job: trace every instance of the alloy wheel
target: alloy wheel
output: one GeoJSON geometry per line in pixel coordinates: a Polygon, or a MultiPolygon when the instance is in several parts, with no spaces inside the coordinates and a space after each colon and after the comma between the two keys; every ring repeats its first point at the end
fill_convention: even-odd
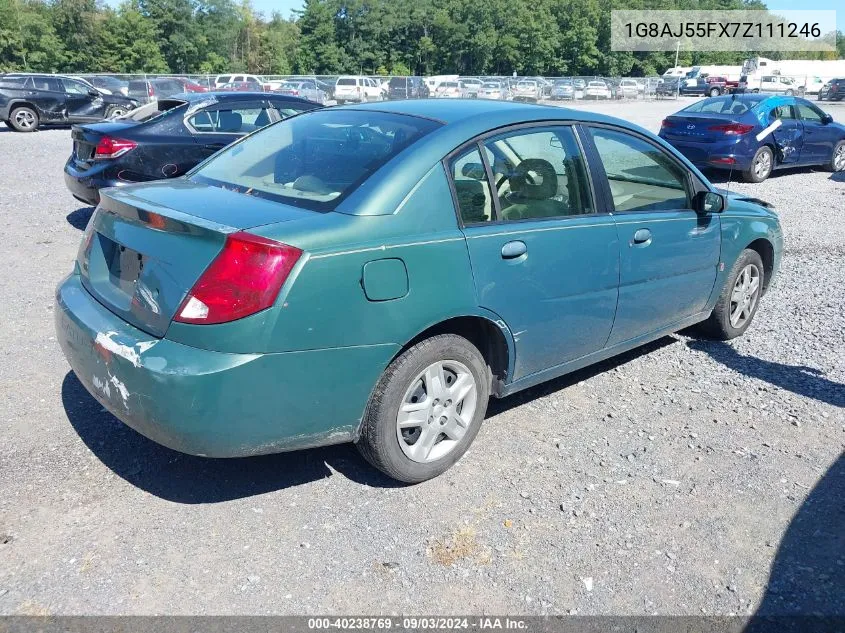
{"type": "Polygon", "coordinates": [[[764,151],[757,156],[754,162],[754,171],[756,176],[761,180],[766,178],[771,170],[772,166],[772,161],[771,154],[764,151]]]}
{"type": "Polygon", "coordinates": [[[747,264],[738,275],[731,296],[729,321],[732,327],[740,328],[748,322],[754,313],[760,295],[760,271],[756,264],[747,264]]]}
{"type": "Polygon", "coordinates": [[[14,115],[15,122],[20,128],[27,129],[33,128],[36,122],[36,117],[29,109],[17,109],[14,115]]]}
{"type": "Polygon", "coordinates": [[[837,149],[835,154],[833,158],[833,164],[836,171],[840,171],[845,170],[845,144],[840,144],[837,149]]]}
{"type": "Polygon", "coordinates": [[[454,450],[466,433],[474,417],[478,403],[478,390],[474,376],[464,364],[449,359],[431,364],[412,381],[403,398],[397,417],[396,427],[399,444],[404,454],[414,462],[426,463],[438,460],[454,450]]]}

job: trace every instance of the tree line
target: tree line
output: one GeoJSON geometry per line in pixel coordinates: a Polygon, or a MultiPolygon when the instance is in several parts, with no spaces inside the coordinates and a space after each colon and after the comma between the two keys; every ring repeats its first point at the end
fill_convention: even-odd
{"type": "MultiPolygon", "coordinates": [[[[340,73],[395,74],[533,75],[560,76],[570,75],[645,76],[658,74],[674,64],[674,52],[615,52],[610,50],[610,12],[611,8],[642,9],[766,9],[759,0],[305,0],[303,8],[290,16],[260,14],[245,0],[126,0],[114,8],[99,0],[0,0],[0,71],[18,70],[76,73],[90,72],[195,74],[242,71],[258,74],[336,74],[340,73]]],[[[752,53],[681,52],[680,64],[737,63],[752,53]]],[[[845,42],[840,32],[837,39],[838,53],[828,57],[845,57],[845,42]]]]}

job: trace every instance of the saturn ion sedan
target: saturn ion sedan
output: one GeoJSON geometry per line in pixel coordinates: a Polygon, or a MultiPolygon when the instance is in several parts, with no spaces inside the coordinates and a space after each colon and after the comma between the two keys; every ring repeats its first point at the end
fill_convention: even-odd
{"type": "Polygon", "coordinates": [[[57,288],[56,328],[62,349],[81,383],[115,416],[149,438],[177,450],[202,456],[235,457],[353,441],[371,463],[399,481],[418,482],[442,473],[465,453],[482,425],[490,396],[503,397],[696,324],[708,335],[726,340],[741,335],[750,325],[779,266],[783,241],[776,213],[758,201],[721,194],[676,150],[649,132],[622,121],[583,111],[485,100],[412,100],[310,111],[278,122],[240,140],[180,178],[104,190],[84,235],[72,273],[57,288]]]}

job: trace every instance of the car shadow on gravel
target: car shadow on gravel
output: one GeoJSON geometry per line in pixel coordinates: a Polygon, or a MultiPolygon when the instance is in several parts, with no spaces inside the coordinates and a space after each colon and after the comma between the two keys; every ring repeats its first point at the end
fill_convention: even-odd
{"type": "Polygon", "coordinates": [[[614,369],[640,357],[645,356],[680,341],[677,337],[670,335],[601,362],[522,391],[502,399],[491,399],[487,412],[487,417],[494,416],[534,400],[562,390],[602,373],[614,369]]]}
{"type": "Polygon", "coordinates": [[[838,172],[833,172],[830,176],[830,180],[841,183],[845,183],[845,171],[840,171],[838,172]]]}
{"type": "Polygon", "coordinates": [[[792,519],[781,540],[771,568],[765,592],[753,618],[744,633],[823,631],[842,631],[845,623],[845,502],[845,454],[841,454],[813,488],[792,519]]]}
{"type": "Polygon", "coordinates": [[[397,487],[401,485],[366,463],[351,444],[346,444],[278,454],[244,458],[216,459],[191,456],[169,449],[150,440],[122,423],[107,411],[91,396],[73,373],[69,371],[62,384],[62,402],[69,421],[88,448],[113,472],[131,484],[156,496],[174,502],[188,504],[223,502],[293,487],[331,477],[336,472],[355,482],[374,487],[397,487]]]}
{"type": "MultiPolygon", "coordinates": [[[[713,184],[722,185],[737,183],[744,183],[742,172],[739,170],[718,170],[704,170],[703,172],[713,184]]],[[[819,171],[823,171],[822,167],[816,166],[804,166],[800,167],[784,168],[773,171],[767,180],[775,180],[782,177],[799,174],[808,174],[819,171]]]]}
{"type": "Polygon", "coordinates": [[[805,366],[789,365],[765,360],[752,356],[739,354],[733,347],[724,342],[695,340],[687,343],[690,348],[705,353],[718,362],[742,374],[762,380],[793,393],[839,407],[845,407],[845,385],[829,380],[817,369],[805,366]]]}
{"type": "Polygon", "coordinates": [[[85,206],[77,209],[68,214],[66,217],[67,222],[77,230],[84,231],[94,211],[95,207],[91,206],[85,206]]]}

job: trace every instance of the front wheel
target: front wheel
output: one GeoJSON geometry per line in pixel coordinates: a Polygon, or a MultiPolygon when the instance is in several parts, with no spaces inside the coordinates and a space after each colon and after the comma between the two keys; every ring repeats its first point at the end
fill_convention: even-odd
{"type": "Polygon", "coordinates": [[[831,171],[836,172],[845,171],[845,140],[840,140],[836,145],[832,154],[831,160],[828,167],[831,171]]]}
{"type": "Polygon", "coordinates": [[[710,317],[699,328],[708,336],[721,340],[728,340],[742,335],[749,327],[757,311],[765,282],[763,262],[758,252],[746,248],[740,255],[733,267],[726,283],[710,317]]]}
{"type": "Polygon", "coordinates": [[[116,118],[122,116],[128,112],[127,108],[120,106],[116,106],[109,109],[106,114],[106,119],[111,119],[116,118]]]}
{"type": "Polygon", "coordinates": [[[763,146],[758,149],[753,158],[750,167],[743,174],[746,181],[754,183],[758,183],[763,181],[770,175],[773,168],[773,154],[771,150],[768,146],[763,146]]]}
{"type": "Polygon", "coordinates": [[[491,382],[489,369],[479,350],[465,338],[451,334],[443,334],[424,340],[405,351],[388,366],[372,394],[362,423],[361,436],[356,445],[367,461],[394,479],[408,483],[419,483],[447,471],[465,453],[478,432],[487,409],[491,382]]]}

